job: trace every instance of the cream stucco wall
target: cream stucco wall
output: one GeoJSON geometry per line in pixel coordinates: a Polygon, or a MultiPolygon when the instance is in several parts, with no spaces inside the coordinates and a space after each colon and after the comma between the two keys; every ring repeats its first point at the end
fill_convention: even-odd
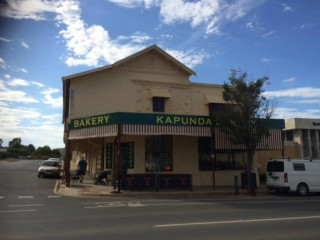
{"type": "MultiPolygon", "coordinates": [[[[174,62],[155,51],[150,51],[124,63],[97,71],[93,71],[89,74],[80,74],[65,79],[70,81],[70,88],[73,93],[69,111],[68,120],[115,112],[131,112],[152,113],[152,100],[151,89],[161,89],[167,91],[171,96],[165,100],[165,114],[199,115],[208,116],[209,110],[206,100],[206,95],[219,96],[222,100],[222,93],[223,89],[221,85],[191,83],[189,79],[189,73],[174,62]]],[[[199,171],[198,154],[198,137],[177,136],[173,136],[173,173],[193,174],[193,186],[212,186],[212,171],[199,171]]],[[[145,173],[145,136],[121,136],[121,142],[134,142],[134,169],[128,170],[128,173],[145,173]]],[[[89,162],[90,171],[94,173],[96,171],[95,167],[101,165],[101,161],[106,161],[101,159],[101,143],[93,144],[85,140],[74,141],[73,149],[77,151],[86,151],[89,162]]],[[[234,177],[236,175],[240,177],[240,171],[216,171],[216,185],[233,185],[234,177]]],[[[98,139],[105,143],[114,141],[114,137],[98,139]]]]}
{"type": "Polygon", "coordinates": [[[152,113],[152,102],[151,89],[155,88],[160,89],[165,89],[170,93],[171,97],[166,99],[166,113],[171,114],[202,115],[208,115],[208,106],[205,101],[205,95],[216,95],[222,97],[222,86],[218,85],[200,84],[190,83],[188,74],[176,67],[172,67],[169,61],[166,67],[164,58],[154,53],[150,53],[116,67],[94,72],[71,79],[70,89],[72,89],[73,94],[73,98],[70,111],[69,119],[79,118],[83,117],[115,112],[133,112],[152,113]],[[147,62],[151,55],[154,57],[154,66],[150,67],[147,62]]]}

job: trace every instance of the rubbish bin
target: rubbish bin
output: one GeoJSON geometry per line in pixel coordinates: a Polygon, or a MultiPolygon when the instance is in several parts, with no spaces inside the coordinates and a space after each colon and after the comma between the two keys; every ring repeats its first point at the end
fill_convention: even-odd
{"type": "MultiPolygon", "coordinates": [[[[247,187],[248,183],[247,178],[248,180],[247,176],[247,172],[243,172],[245,173],[241,173],[241,188],[243,189],[247,187]]],[[[251,180],[250,178],[252,185],[253,183],[253,188],[256,189],[257,187],[256,179],[256,175],[255,173],[251,173],[251,180]]]]}

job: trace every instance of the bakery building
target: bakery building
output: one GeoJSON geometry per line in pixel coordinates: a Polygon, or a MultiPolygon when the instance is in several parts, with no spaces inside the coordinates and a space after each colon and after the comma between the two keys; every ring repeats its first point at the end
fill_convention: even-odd
{"type": "MultiPolygon", "coordinates": [[[[246,153],[243,146],[232,145],[225,134],[216,127],[214,115],[223,109],[226,103],[222,96],[223,89],[222,85],[193,83],[188,79],[196,73],[157,46],[153,45],[111,65],[63,77],[63,119],[65,127],[64,138],[66,145],[66,166],[67,170],[74,168],[81,155],[85,155],[88,165],[88,171],[93,174],[106,170],[110,170],[115,181],[121,180],[124,188],[137,187],[146,188],[154,186],[154,181],[159,181],[160,187],[186,187],[191,186],[233,185],[234,176],[240,176],[246,166],[246,153]],[[160,177],[155,180],[154,176],[160,177]]],[[[274,150],[281,151],[283,144],[282,129],[284,125],[283,120],[274,120],[270,130],[271,136],[265,137],[259,145],[258,150],[274,150]]],[[[253,167],[254,172],[258,171],[256,160],[253,167]]]]}

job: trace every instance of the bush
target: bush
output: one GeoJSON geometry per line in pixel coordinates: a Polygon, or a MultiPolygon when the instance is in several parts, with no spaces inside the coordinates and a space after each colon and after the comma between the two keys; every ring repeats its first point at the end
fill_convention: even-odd
{"type": "Polygon", "coordinates": [[[6,159],[8,157],[8,153],[4,152],[2,153],[0,153],[0,159],[6,159]]]}

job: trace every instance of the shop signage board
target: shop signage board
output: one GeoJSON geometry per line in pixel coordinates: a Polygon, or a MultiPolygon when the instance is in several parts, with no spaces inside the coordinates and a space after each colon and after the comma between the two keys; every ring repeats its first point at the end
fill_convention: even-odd
{"type": "MultiPolygon", "coordinates": [[[[87,117],[83,118],[72,119],[69,125],[69,129],[80,129],[93,127],[110,125],[115,124],[136,124],[147,125],[180,126],[211,127],[216,125],[215,118],[214,116],[207,116],[185,115],[180,115],[148,113],[135,113],[115,112],[117,113],[112,113],[87,117]]],[[[285,129],[285,124],[283,119],[271,119],[269,123],[269,129],[285,129]]]]}
{"type": "Polygon", "coordinates": [[[200,126],[207,127],[214,126],[215,122],[213,116],[205,116],[183,115],[157,114],[135,113],[125,113],[119,112],[117,113],[113,113],[88,117],[84,118],[72,119],[70,125],[69,124],[70,129],[77,129],[93,127],[109,125],[114,124],[133,124],[156,125],[179,126],[200,126]]]}

